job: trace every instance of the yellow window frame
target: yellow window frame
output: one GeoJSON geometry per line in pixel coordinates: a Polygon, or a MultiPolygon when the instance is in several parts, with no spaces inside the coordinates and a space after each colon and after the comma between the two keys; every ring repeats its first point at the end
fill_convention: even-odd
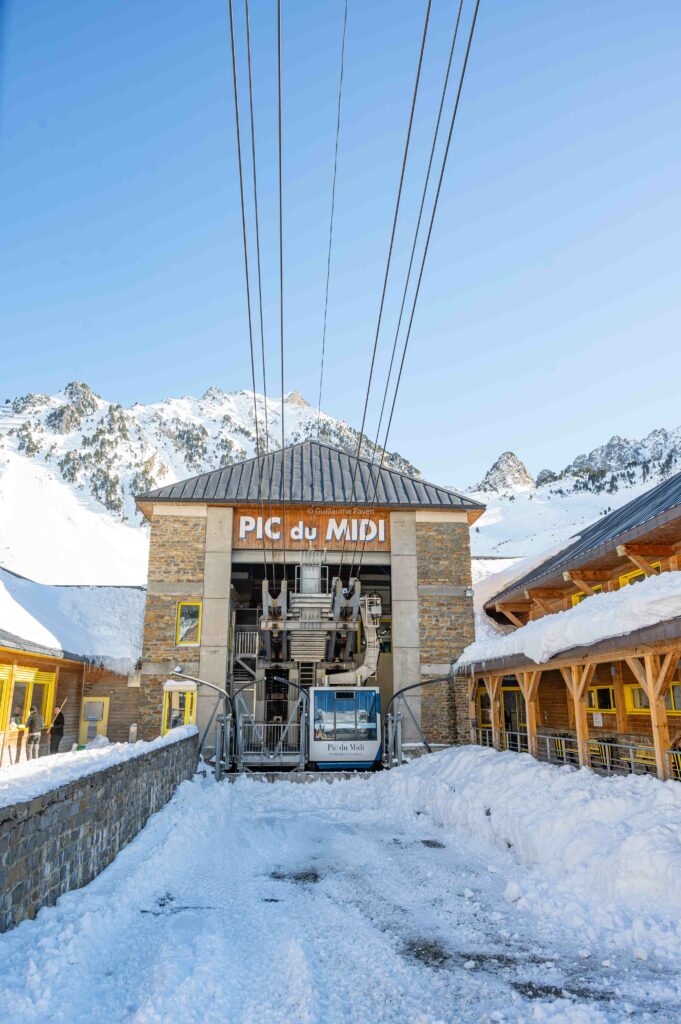
{"type": "Polygon", "coordinates": [[[56,673],[43,671],[38,669],[20,666],[13,666],[13,670],[5,699],[6,705],[6,724],[9,725],[15,704],[16,684],[26,685],[26,690],[19,723],[15,723],[16,728],[23,729],[34,701],[34,687],[38,685],[46,687],[39,710],[44,719],[46,729],[50,727],[53,708],[56,683],[56,673]]]}
{"type": "MultiPolygon", "coordinates": [[[[647,697],[642,687],[636,684],[625,684],[624,688],[625,696],[625,706],[627,714],[632,715],[644,715],[649,717],[651,713],[650,707],[635,707],[633,700],[633,691],[639,691],[647,697]]],[[[668,716],[681,716],[681,695],[677,703],[673,688],[680,685],[678,680],[672,680],[668,692],[668,697],[672,707],[666,707],[666,712],[668,716]]]]}
{"type": "MultiPolygon", "coordinates": [[[[619,576],[619,584],[620,588],[630,584],[636,580],[645,579],[647,575],[640,569],[635,569],[630,572],[623,574],[619,576]]],[[[651,568],[661,570],[661,561],[656,561],[651,563],[651,568]]]]}
{"type": "Polygon", "coordinates": [[[178,725],[184,725],[195,724],[196,718],[196,693],[195,689],[187,690],[174,689],[165,691],[164,695],[162,719],[162,735],[165,735],[171,728],[168,724],[171,702],[174,695],[181,694],[185,696],[185,708],[181,710],[183,721],[178,725]]]}
{"type": "Polygon", "coordinates": [[[587,700],[587,713],[592,714],[598,713],[601,714],[616,714],[616,703],[615,690],[614,686],[606,684],[593,685],[589,689],[589,694],[595,693],[600,690],[608,690],[610,694],[611,708],[600,708],[597,706],[590,707],[587,700]]]}
{"type": "Polygon", "coordinates": [[[184,601],[177,604],[175,638],[175,645],[186,647],[200,647],[202,627],[202,601],[184,601]],[[198,607],[199,611],[197,629],[197,641],[184,641],[180,639],[180,626],[182,611],[184,607],[198,607]]]}
{"type": "Polygon", "coordinates": [[[477,726],[482,729],[492,729],[492,714],[491,703],[489,700],[489,695],[486,688],[484,685],[478,687],[476,698],[477,726]],[[483,708],[482,707],[482,698],[486,698],[488,702],[488,707],[484,710],[489,714],[490,720],[489,722],[483,722],[482,717],[483,708]]]}
{"type": "Polygon", "coordinates": [[[0,732],[6,731],[9,722],[10,692],[12,685],[13,664],[0,664],[0,732]]]}
{"type": "MultiPolygon", "coordinates": [[[[586,597],[591,595],[586,595],[585,592],[580,591],[571,597],[571,602],[573,607],[577,605],[587,598],[586,597]]],[[[597,593],[602,591],[602,584],[594,584],[592,590],[597,593]]]]}

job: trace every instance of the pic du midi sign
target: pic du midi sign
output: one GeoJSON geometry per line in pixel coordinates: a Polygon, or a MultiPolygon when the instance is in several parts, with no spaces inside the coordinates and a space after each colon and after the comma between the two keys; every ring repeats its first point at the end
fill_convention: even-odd
{"type": "Polygon", "coordinates": [[[335,508],[312,506],[308,508],[288,507],[284,511],[279,507],[264,503],[264,509],[259,505],[234,509],[233,547],[239,549],[257,549],[266,546],[284,547],[289,550],[315,548],[332,549],[350,545],[360,544],[368,550],[389,550],[389,514],[370,508],[353,507],[335,508]]]}

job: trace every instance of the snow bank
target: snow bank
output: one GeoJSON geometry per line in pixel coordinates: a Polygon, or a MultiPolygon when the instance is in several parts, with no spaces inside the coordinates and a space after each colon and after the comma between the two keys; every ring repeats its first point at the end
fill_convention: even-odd
{"type": "Polygon", "coordinates": [[[195,725],[186,725],[169,731],[165,736],[149,741],[139,741],[135,743],[117,743],[94,747],[90,744],[87,749],[48,756],[6,767],[0,773],[0,808],[30,800],[75,780],[148,753],[196,734],[198,730],[195,725]]]}
{"type": "Polygon", "coordinates": [[[553,656],[572,647],[586,645],[659,623],[681,615],[681,572],[667,572],[611,593],[597,593],[570,609],[545,616],[503,636],[488,634],[467,647],[457,662],[455,668],[506,656],[522,655],[539,664],[544,663],[553,656]]]}
{"type": "Polygon", "coordinates": [[[145,592],[140,588],[118,587],[52,586],[40,584],[0,569],[0,628],[24,640],[52,649],[102,661],[107,667],[125,674],[132,670],[141,653],[145,592]]]}
{"type": "Polygon", "coordinates": [[[559,912],[584,932],[585,946],[604,928],[614,933],[616,942],[635,951],[649,949],[678,956],[681,927],[681,785],[644,776],[601,777],[592,772],[539,763],[529,756],[471,746],[451,749],[419,759],[407,767],[389,773],[386,783],[390,797],[428,814],[439,824],[508,850],[515,861],[531,871],[519,875],[511,873],[505,896],[508,902],[526,901],[544,913],[559,912]]]}

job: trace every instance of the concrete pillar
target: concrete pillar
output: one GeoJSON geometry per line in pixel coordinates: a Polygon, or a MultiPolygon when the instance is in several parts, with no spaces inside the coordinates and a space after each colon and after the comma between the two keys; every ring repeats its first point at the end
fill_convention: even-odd
{"type": "MultiPolygon", "coordinates": [[[[390,512],[391,561],[392,641],[393,694],[405,686],[420,682],[420,644],[417,575],[416,536],[416,520],[414,511],[390,512]]],[[[416,718],[420,723],[420,691],[414,691],[409,696],[409,704],[416,718]]],[[[405,719],[403,738],[407,743],[418,739],[412,722],[405,719]]]]}
{"type": "MultiPolygon", "coordinates": [[[[220,507],[208,506],[207,513],[204,570],[201,642],[199,654],[199,677],[222,687],[226,686],[227,679],[231,608],[230,603],[233,511],[232,507],[220,507]]],[[[201,732],[205,728],[215,707],[218,694],[204,687],[199,689],[197,700],[197,723],[201,732]]],[[[212,728],[206,740],[207,747],[214,744],[214,732],[212,728]]]]}

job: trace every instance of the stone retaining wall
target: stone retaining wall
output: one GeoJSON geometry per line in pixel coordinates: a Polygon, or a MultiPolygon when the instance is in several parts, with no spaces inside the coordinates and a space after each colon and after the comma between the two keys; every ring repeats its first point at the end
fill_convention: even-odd
{"type": "Polygon", "coordinates": [[[60,895],[88,883],[101,872],[144,826],[150,816],[161,808],[172,796],[180,782],[193,776],[198,762],[198,736],[194,735],[72,782],[29,801],[0,808],[0,932],[10,929],[25,919],[32,919],[41,907],[54,904],[60,895]]]}

